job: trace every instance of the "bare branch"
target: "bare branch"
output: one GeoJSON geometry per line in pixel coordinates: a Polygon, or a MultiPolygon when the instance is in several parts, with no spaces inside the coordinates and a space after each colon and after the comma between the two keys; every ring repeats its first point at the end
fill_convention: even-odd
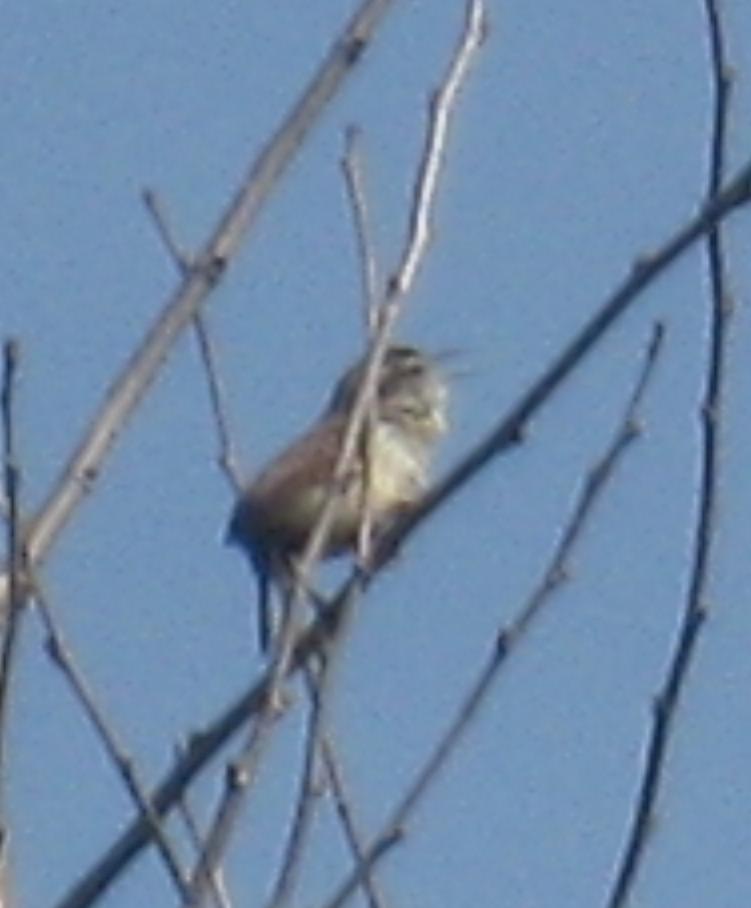
{"type": "Polygon", "coordinates": [[[408,238],[401,261],[390,283],[390,295],[401,297],[409,292],[424,258],[431,238],[431,218],[441,170],[444,159],[448,133],[460,89],[466,80],[471,64],[475,59],[488,30],[487,15],[484,0],[469,0],[466,7],[466,22],[458,47],[445,78],[431,100],[430,106],[429,125],[417,180],[415,184],[408,238]]]}
{"type": "Polygon", "coordinates": [[[699,213],[684,225],[651,255],[640,257],[627,278],[591,317],[498,425],[470,449],[468,453],[425,497],[422,502],[402,518],[382,542],[380,555],[376,557],[377,562],[387,560],[422,523],[500,454],[517,443],[528,421],[547,403],[551,401],[556,391],[645,290],[697,241],[702,238],[733,211],[751,201],[751,162],[748,162],[720,192],[705,203],[699,213]]]}
{"type": "Polygon", "coordinates": [[[306,734],[304,759],[299,786],[296,808],[283,856],[280,869],[267,908],[285,908],[293,894],[310,834],[314,810],[318,797],[316,777],[318,766],[321,740],[324,732],[325,710],[330,673],[327,660],[323,659],[318,670],[314,670],[310,664],[305,667],[303,672],[309,697],[309,711],[306,734]]]}
{"type": "Polygon", "coordinates": [[[9,569],[9,609],[5,625],[0,653],[0,782],[8,779],[6,752],[10,695],[20,622],[27,595],[25,561],[22,541],[20,499],[21,473],[16,446],[16,426],[15,407],[20,359],[20,344],[14,339],[7,339],[3,347],[3,362],[2,385],[0,392],[0,404],[3,438],[3,488],[8,507],[8,517],[6,527],[6,535],[9,569]]]}
{"type": "Polygon", "coordinates": [[[92,726],[104,749],[137,809],[148,824],[166,869],[180,897],[185,897],[188,891],[188,880],[182,869],[178,855],[168,836],[158,813],[152,808],[146,788],[140,779],[134,760],[127,752],[103,710],[99,707],[92,691],[81,670],[76,663],[57,625],[45,593],[39,581],[35,579],[33,593],[39,615],[47,635],[47,650],[53,663],[62,673],[92,726]]]}
{"type": "MultiPolygon", "coordinates": [[[[293,894],[313,816],[313,811],[318,800],[316,773],[320,757],[333,793],[337,813],[356,866],[360,866],[365,862],[364,847],[355,825],[352,807],[344,785],[331,736],[326,730],[326,711],[331,689],[331,662],[325,658],[316,672],[309,663],[303,667],[303,676],[310,703],[310,713],[306,738],[305,760],[301,777],[297,807],[278,878],[269,901],[269,908],[281,908],[288,903],[293,894]]],[[[365,867],[360,881],[370,908],[383,908],[383,901],[369,868],[365,867]]]]}
{"type": "Polygon", "coordinates": [[[2,385],[0,389],[0,419],[2,423],[3,445],[2,456],[4,496],[7,504],[6,543],[9,572],[9,597],[7,617],[3,630],[0,651],[0,897],[5,898],[10,888],[9,867],[9,831],[6,804],[7,796],[6,787],[10,777],[7,758],[11,696],[18,645],[18,633],[27,596],[27,587],[24,555],[22,546],[20,497],[21,473],[16,444],[16,421],[15,408],[21,347],[15,339],[7,339],[3,346],[2,385]]]}
{"type": "Polygon", "coordinates": [[[170,226],[162,200],[154,190],[145,187],[142,191],[142,199],[147,210],[151,216],[160,239],[178,271],[184,275],[189,271],[192,265],[192,259],[179,245],[170,226]]]}
{"type": "Polygon", "coordinates": [[[339,764],[330,738],[325,737],[322,744],[322,754],[332,792],[334,796],[336,809],[346,836],[362,886],[370,908],[384,908],[384,899],[378,890],[372,869],[368,862],[362,838],[357,829],[339,764]]]}
{"type": "MultiPolygon", "coordinates": [[[[664,681],[653,707],[649,737],[627,838],[608,900],[608,908],[624,908],[630,898],[646,850],[663,779],[666,758],[672,741],[672,731],[689,671],[694,660],[700,633],[707,615],[706,590],[716,534],[724,389],[727,364],[731,308],[727,277],[726,257],[720,224],[708,231],[705,244],[711,289],[711,329],[708,343],[704,395],[700,411],[701,429],[701,459],[698,502],[693,541],[693,558],[681,625],[664,681]]],[[[704,0],[710,49],[711,80],[714,99],[706,195],[708,200],[715,198],[720,190],[725,168],[731,82],[719,5],[715,0],[704,0]]]]}
{"type": "MultiPolygon", "coordinates": [[[[242,487],[242,478],[229,429],[224,389],[217,366],[217,359],[205,317],[198,311],[193,318],[193,327],[206,377],[210,404],[219,443],[218,464],[235,493],[242,487]]],[[[187,273],[191,267],[191,258],[178,244],[168,222],[164,205],[155,191],[147,189],[142,192],[143,201],[152,217],[158,233],[177,269],[182,274],[187,273]]]]}
{"type": "Polygon", "coordinates": [[[205,317],[199,314],[194,321],[194,329],[207,381],[210,405],[219,444],[217,462],[235,494],[243,487],[243,477],[232,439],[227,412],[225,389],[217,365],[216,350],[211,338],[205,317]]]}
{"type": "Polygon", "coordinates": [[[188,895],[184,903],[184,908],[196,908],[204,902],[230,841],[250,786],[255,779],[263,755],[270,739],[266,729],[276,716],[270,710],[268,705],[278,688],[274,685],[273,670],[269,673],[269,683],[263,692],[267,699],[259,704],[248,739],[239,756],[228,764],[225,773],[224,789],[206,835],[203,849],[199,855],[191,876],[188,895]]]}
{"type": "MultiPolygon", "coordinates": [[[[361,132],[356,126],[349,126],[346,131],[345,150],[341,163],[349,196],[360,264],[363,299],[364,323],[367,337],[374,337],[377,330],[380,293],[379,271],[370,226],[364,180],[364,169],[361,148],[361,132]]],[[[360,564],[364,565],[370,561],[373,523],[370,467],[371,461],[367,450],[377,422],[378,401],[374,398],[366,416],[366,424],[359,442],[361,459],[365,474],[363,478],[356,554],[360,564]]]]}
{"type": "Polygon", "coordinates": [[[377,257],[371,231],[364,175],[364,164],[361,146],[361,130],[354,126],[349,126],[346,131],[345,140],[345,152],[341,162],[351,207],[360,267],[364,308],[364,322],[368,336],[372,336],[377,324],[377,310],[380,297],[377,257]]]}

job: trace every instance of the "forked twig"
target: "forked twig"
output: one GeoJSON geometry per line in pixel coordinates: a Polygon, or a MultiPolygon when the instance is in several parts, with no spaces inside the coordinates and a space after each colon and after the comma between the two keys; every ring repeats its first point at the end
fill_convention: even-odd
{"type": "MultiPolygon", "coordinates": [[[[219,443],[218,465],[236,493],[242,486],[242,478],[233,446],[226,413],[224,388],[217,365],[217,358],[205,318],[200,311],[193,317],[193,328],[206,377],[210,405],[219,443]]],[[[156,193],[150,189],[145,189],[142,195],[144,203],[151,216],[161,240],[179,272],[184,274],[191,269],[191,258],[177,243],[166,216],[162,202],[156,193]]]]}
{"type": "Polygon", "coordinates": [[[361,277],[365,328],[368,336],[372,336],[377,326],[377,312],[380,298],[379,269],[371,228],[364,177],[364,164],[361,146],[361,130],[357,127],[352,125],[347,128],[345,135],[345,150],[341,163],[350,202],[361,277]]]}

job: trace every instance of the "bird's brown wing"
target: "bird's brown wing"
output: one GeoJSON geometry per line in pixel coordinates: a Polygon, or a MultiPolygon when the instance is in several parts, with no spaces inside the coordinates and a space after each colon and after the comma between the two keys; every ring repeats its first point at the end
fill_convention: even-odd
{"type": "MultiPolygon", "coordinates": [[[[280,546],[294,548],[303,544],[325,499],[338,457],[347,417],[341,415],[330,418],[296,440],[263,470],[241,497],[238,509],[237,535],[241,537],[270,537],[280,546]]],[[[352,482],[361,474],[360,458],[355,459],[351,474],[352,482]]]]}
{"type": "Polygon", "coordinates": [[[312,430],[301,436],[277,456],[267,468],[262,471],[249,487],[249,491],[256,497],[266,499],[299,494],[300,490],[315,484],[326,484],[331,480],[341,446],[345,424],[344,418],[337,415],[315,426],[312,430]]]}

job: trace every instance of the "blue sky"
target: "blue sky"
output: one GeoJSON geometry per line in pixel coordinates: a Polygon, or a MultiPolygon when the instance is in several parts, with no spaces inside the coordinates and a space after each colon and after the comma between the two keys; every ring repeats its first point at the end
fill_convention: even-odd
{"type": "MultiPolygon", "coordinates": [[[[685,593],[698,470],[698,407],[705,363],[709,301],[704,255],[697,248],[658,281],[533,424],[525,444],[493,465],[421,530],[363,603],[337,672],[330,718],[363,825],[372,834],[422,761],[473,677],[499,626],[513,616],[540,575],[582,480],[619,418],[655,318],[666,322],[665,352],[643,411],[644,435],[632,449],[575,556],[571,579],[511,662],[452,763],[410,825],[406,841],[382,864],[381,879],[394,904],[515,906],[603,904],[631,808],[653,696],[661,683],[685,593]]],[[[39,0],[7,5],[0,34],[3,232],[0,248],[0,328],[22,341],[21,437],[27,507],[39,505],[112,379],[175,286],[175,272],[138,197],[145,185],[157,190],[186,249],[202,244],[256,152],[299,93],[354,3],[182,5],[39,0]]],[[[434,243],[402,322],[401,335],[430,349],[459,348],[464,376],[456,385],[453,432],[441,452],[439,470],[447,469],[515,400],[632,266],[694,212],[704,190],[711,102],[703,5],[584,0],[574,6],[541,0],[534,4],[490,4],[492,32],[462,98],[440,194],[434,243]]],[[[50,599],[84,671],[148,780],[160,778],[180,737],[210,720],[260,670],[252,635],[253,596],[245,563],[220,541],[232,497],[215,465],[216,443],[194,343],[185,335],[44,569],[50,599]]],[[[335,376],[362,348],[359,274],[339,164],[346,125],[363,127],[371,211],[382,270],[392,269],[400,251],[428,94],[443,71],[463,18],[461,2],[397,4],[372,49],[278,190],[207,310],[226,382],[234,437],[249,473],[315,417],[335,376]]],[[[751,789],[749,558],[748,420],[751,274],[748,213],[741,213],[727,230],[734,300],[722,456],[720,519],[707,622],[676,727],[658,819],[635,899],[642,908],[746,908],[751,887],[747,810],[751,789]]],[[[132,816],[123,788],[45,652],[37,623],[30,619],[24,632],[9,781],[16,884],[25,906],[51,906],[132,816]]],[[[298,714],[279,731],[227,869],[236,904],[258,904],[275,866],[299,763],[298,714]]],[[[723,3],[735,80],[728,159],[738,166],[751,150],[751,15],[743,2],[723,3]]],[[[299,906],[319,904],[349,866],[325,805],[299,906]]],[[[112,891],[108,906],[174,903],[163,869],[150,854],[112,891]]],[[[197,789],[196,810],[206,816],[218,790],[220,760],[197,789]]]]}

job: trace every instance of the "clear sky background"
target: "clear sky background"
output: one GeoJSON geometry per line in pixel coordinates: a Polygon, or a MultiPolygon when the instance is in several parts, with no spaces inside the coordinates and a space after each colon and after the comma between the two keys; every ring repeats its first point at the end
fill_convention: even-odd
{"type": "MultiPolygon", "coordinates": [[[[392,905],[426,908],[603,906],[630,815],[653,698],[662,680],[684,600],[696,501],[700,393],[705,369],[709,298],[704,255],[698,247],[651,288],[533,425],[525,444],[495,463],[423,528],[362,606],[339,667],[330,718],[362,823],[373,834],[424,758],[479,667],[499,627],[514,615],[541,573],[587,469],[601,451],[620,414],[655,318],[667,323],[666,350],[643,413],[645,427],[575,557],[572,578],[513,659],[453,761],[379,871],[392,905]]],[[[0,186],[0,328],[22,341],[21,438],[27,508],[40,504],[113,378],[175,285],[175,272],[138,197],[145,185],[158,190],[186,249],[202,243],[257,150],[293,102],[354,5],[352,1],[199,4],[38,0],[6,4],[0,22],[0,186]]],[[[632,266],[695,211],[705,188],[711,98],[703,3],[638,0],[491,2],[492,33],[461,102],[441,191],[434,244],[399,332],[429,349],[461,350],[452,433],[440,454],[445,470],[505,411],[632,266]]],[[[220,542],[232,498],[215,464],[216,443],[194,342],[186,334],[43,570],[51,601],[81,666],[145,776],[155,782],[170,763],[175,742],[214,717],[258,672],[247,565],[220,542]]],[[[286,178],[207,310],[220,353],[235,439],[249,473],[315,417],[335,376],[362,348],[359,275],[339,162],[347,123],[364,129],[370,202],[382,267],[388,271],[399,253],[429,91],[442,74],[462,21],[462,2],[398,4],[365,60],[286,178]]],[[[676,726],[658,818],[636,894],[640,908],[746,908],[751,900],[751,674],[749,421],[751,333],[750,215],[735,216],[727,232],[734,312],[723,432],[720,517],[707,622],[676,726]]],[[[25,626],[13,721],[10,813],[20,905],[51,906],[133,815],[121,783],[44,651],[41,631],[33,618],[25,626]]],[[[278,858],[299,758],[299,715],[280,730],[226,869],[236,905],[259,904],[278,858]]],[[[736,166],[751,155],[751,8],[739,0],[723,3],[734,75],[729,158],[736,166]]],[[[320,904],[350,866],[325,802],[312,859],[306,866],[300,908],[320,904]]],[[[108,906],[169,905],[176,899],[160,864],[149,853],[109,895],[108,906]]],[[[196,808],[205,817],[218,793],[219,760],[200,787],[196,808]]]]}

